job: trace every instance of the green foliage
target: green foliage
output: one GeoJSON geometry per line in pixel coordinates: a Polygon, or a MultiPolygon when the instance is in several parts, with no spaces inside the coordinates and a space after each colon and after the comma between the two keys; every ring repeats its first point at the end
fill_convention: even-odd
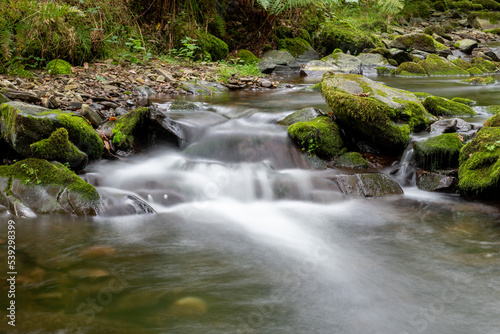
{"type": "Polygon", "coordinates": [[[214,80],[221,82],[226,82],[229,78],[233,77],[237,78],[249,76],[255,76],[259,77],[263,75],[260,70],[256,65],[256,63],[243,63],[231,64],[224,62],[219,62],[219,64],[216,68],[214,75],[214,80]]]}
{"type": "Polygon", "coordinates": [[[376,47],[376,41],[371,34],[361,31],[356,31],[353,25],[348,22],[342,21],[344,22],[330,22],[325,25],[321,33],[321,38],[323,50],[325,54],[331,54],[336,48],[340,49],[344,52],[348,51],[352,54],[359,54],[365,49],[371,49],[376,47]]]}
{"type": "Polygon", "coordinates": [[[59,59],[55,59],[51,61],[46,65],[46,68],[49,74],[56,75],[67,74],[71,74],[71,64],[63,60],[59,59]]]}
{"type": "Polygon", "coordinates": [[[377,0],[378,5],[379,5],[382,12],[390,15],[394,15],[399,13],[403,9],[405,5],[405,1],[403,0],[377,0]]]}
{"type": "MultiPolygon", "coordinates": [[[[308,5],[313,5],[317,3],[317,0],[257,0],[257,3],[263,7],[265,11],[266,11],[271,15],[277,15],[286,10],[298,7],[304,7],[308,5]]],[[[321,3],[330,4],[335,4],[339,2],[338,0],[322,0],[321,3]]]]}
{"type": "Polygon", "coordinates": [[[30,184],[35,183],[40,185],[41,181],[38,177],[38,169],[36,169],[30,166],[23,162],[20,166],[24,171],[27,177],[23,180],[25,184],[30,184]]]}
{"type": "Polygon", "coordinates": [[[236,55],[237,60],[238,58],[238,63],[249,64],[251,65],[259,62],[259,58],[256,57],[251,51],[247,50],[239,50],[237,54],[236,55]]]}
{"type": "Polygon", "coordinates": [[[310,46],[308,42],[300,38],[284,38],[286,39],[282,39],[278,40],[277,44],[277,48],[281,50],[285,50],[287,51],[295,57],[296,57],[302,54],[308,50],[310,46]]]}
{"type": "Polygon", "coordinates": [[[170,50],[171,54],[175,56],[175,57],[186,58],[184,59],[194,60],[196,51],[200,48],[196,45],[197,40],[186,36],[182,39],[181,40],[182,47],[178,49],[174,49],[170,50]]]}

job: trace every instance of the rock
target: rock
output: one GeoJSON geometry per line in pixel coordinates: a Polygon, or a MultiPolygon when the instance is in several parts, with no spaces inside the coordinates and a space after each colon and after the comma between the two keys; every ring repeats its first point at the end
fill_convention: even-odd
{"type": "Polygon", "coordinates": [[[261,86],[265,88],[270,88],[272,86],[272,82],[268,80],[264,79],[262,79],[259,81],[261,86]]]}
{"type": "Polygon", "coordinates": [[[143,86],[138,86],[134,88],[134,91],[138,94],[143,98],[147,99],[151,97],[152,96],[157,94],[157,92],[153,89],[151,87],[142,85],[143,86]]]}
{"type": "Polygon", "coordinates": [[[72,73],[71,68],[71,63],[70,65],[67,61],[60,59],[55,59],[46,64],[46,69],[50,75],[61,75],[70,74],[72,73]]]}
{"type": "Polygon", "coordinates": [[[69,140],[92,160],[100,159],[103,152],[103,142],[97,133],[88,123],[85,119],[70,112],[56,110],[52,110],[19,102],[9,102],[0,106],[0,129],[9,145],[19,154],[24,157],[30,157],[32,153],[30,145],[43,139],[47,138],[56,130],[62,127],[66,129],[69,135],[69,140]]]}
{"type": "Polygon", "coordinates": [[[0,93],[0,104],[5,103],[10,101],[10,99],[5,96],[4,95],[0,93]]]}
{"type": "Polygon", "coordinates": [[[459,182],[456,177],[448,176],[436,173],[426,172],[417,173],[417,187],[421,190],[432,192],[449,193],[457,193],[459,189],[459,182]]]}
{"type": "Polygon", "coordinates": [[[69,84],[71,85],[66,85],[65,88],[66,91],[72,91],[78,89],[79,85],[77,84],[69,84]]]}
{"type": "Polygon", "coordinates": [[[326,57],[325,57],[318,61],[309,62],[304,69],[306,73],[310,71],[330,71],[346,73],[352,73],[361,74],[363,70],[363,67],[372,67],[386,65],[390,64],[381,54],[360,54],[358,57],[340,52],[336,52],[326,57]]]}
{"type": "Polygon", "coordinates": [[[426,71],[419,63],[411,62],[404,62],[399,65],[397,69],[392,72],[394,76],[411,77],[427,77],[428,75],[426,71]]]}
{"type": "Polygon", "coordinates": [[[337,158],[334,162],[337,167],[345,168],[360,169],[364,169],[368,168],[368,164],[366,160],[362,157],[360,153],[356,152],[349,152],[343,154],[337,158]]]}
{"type": "Polygon", "coordinates": [[[500,148],[498,144],[500,141],[500,128],[496,127],[482,127],[471,141],[464,146],[460,153],[459,162],[460,163],[458,176],[459,178],[459,185],[461,193],[469,197],[478,197],[488,199],[496,199],[500,197],[500,148]]]}
{"type": "Polygon", "coordinates": [[[445,133],[428,139],[426,140],[415,143],[414,148],[416,154],[416,158],[420,166],[425,170],[433,171],[450,167],[454,167],[458,166],[458,159],[460,150],[463,146],[463,142],[456,133],[445,133]]]}
{"type": "Polygon", "coordinates": [[[210,82],[201,80],[197,80],[194,82],[183,82],[180,87],[185,90],[185,91],[194,95],[211,96],[227,92],[228,88],[220,84],[214,82],[210,82]]]}
{"type": "Polygon", "coordinates": [[[496,114],[484,122],[484,126],[487,127],[499,127],[500,125],[500,114],[496,114]]]}
{"type": "Polygon", "coordinates": [[[472,52],[472,50],[478,47],[478,42],[474,40],[468,39],[462,39],[464,40],[457,41],[454,45],[456,48],[465,53],[470,55],[472,52]]]}
{"type": "Polygon", "coordinates": [[[102,202],[102,215],[109,216],[122,216],[126,215],[149,214],[155,214],[156,212],[149,204],[132,193],[112,188],[97,188],[102,202]]]}
{"type": "Polygon", "coordinates": [[[171,73],[165,69],[161,68],[155,68],[155,70],[159,75],[163,77],[165,82],[175,82],[175,80],[171,73]]]}
{"type": "Polygon", "coordinates": [[[337,183],[344,194],[350,197],[358,198],[369,197],[377,197],[395,195],[402,195],[403,191],[400,185],[386,174],[372,174],[339,175],[332,177],[337,183]]]}
{"type": "Polygon", "coordinates": [[[500,59],[496,53],[491,50],[486,50],[488,51],[484,51],[484,55],[488,57],[493,61],[498,62],[500,61],[500,59]]]}
{"type": "Polygon", "coordinates": [[[436,53],[436,48],[434,43],[434,39],[430,36],[426,34],[422,33],[413,33],[397,37],[389,43],[389,48],[395,48],[403,50],[418,50],[427,52],[432,53],[436,53]]]}
{"type": "Polygon", "coordinates": [[[68,163],[70,168],[77,170],[83,169],[88,162],[88,156],[77,148],[73,143],[69,141],[67,129],[63,128],[59,128],[51,134],[49,138],[41,140],[30,145],[32,153],[32,157],[42,159],[53,161],[57,161],[64,164],[68,163]]]}
{"type": "Polygon", "coordinates": [[[99,127],[102,122],[102,119],[100,115],[88,105],[86,104],[82,104],[81,107],[81,115],[89,121],[94,128],[95,128],[99,127]]]}
{"type": "Polygon", "coordinates": [[[296,72],[300,71],[300,66],[295,59],[289,52],[280,50],[272,50],[264,53],[263,58],[258,62],[257,66],[262,73],[269,74],[275,71],[284,72],[296,72]]]}
{"type": "Polygon", "coordinates": [[[496,22],[495,23],[491,23],[490,20],[486,19],[476,18],[475,17],[473,25],[475,25],[478,29],[485,30],[491,30],[500,29],[500,23],[496,22]]]}
{"type": "Polygon", "coordinates": [[[103,85],[102,88],[102,89],[110,91],[114,91],[120,89],[116,86],[112,85],[109,84],[105,84],[107,85],[103,85]]]}
{"type": "Polygon", "coordinates": [[[469,123],[461,119],[457,118],[452,118],[448,119],[444,119],[437,121],[431,125],[431,134],[451,133],[455,132],[462,133],[466,133],[472,130],[472,124],[469,123]]]}
{"type": "Polygon", "coordinates": [[[410,132],[426,129],[431,122],[432,118],[414,95],[409,92],[391,88],[359,75],[349,74],[336,74],[328,73],[323,76],[321,83],[322,93],[333,113],[337,123],[347,136],[359,141],[366,140],[373,144],[381,151],[393,155],[400,155],[408,144],[410,132]]]}
{"type": "MultiPolygon", "coordinates": [[[[87,215],[97,215],[100,210],[100,196],[94,187],[84,181],[61,163],[50,163],[45,160],[29,158],[8,166],[0,166],[0,181],[9,186],[0,188],[0,204],[12,208],[18,203],[38,214],[64,214],[87,215]]],[[[15,210],[11,210],[11,214],[16,214],[15,210]]]]}
{"type": "Polygon", "coordinates": [[[136,140],[135,136],[141,134],[147,136],[147,131],[144,131],[145,122],[148,120],[150,113],[149,108],[145,107],[141,107],[127,113],[118,117],[116,121],[112,122],[106,126],[112,126],[111,136],[112,142],[116,149],[126,151],[133,150],[136,140]]]}
{"type": "Polygon", "coordinates": [[[319,39],[321,47],[321,53],[326,54],[332,53],[335,49],[339,49],[343,52],[349,52],[352,54],[358,54],[362,52],[366,49],[372,49],[378,46],[383,46],[381,41],[371,34],[359,29],[354,28],[351,24],[345,21],[331,21],[325,24],[319,36],[319,39]]]}
{"type": "Polygon", "coordinates": [[[422,103],[425,108],[432,114],[436,116],[445,116],[449,117],[458,116],[471,116],[476,115],[475,111],[470,107],[461,103],[455,102],[442,97],[430,96],[431,97],[426,97],[422,103]]]}
{"type": "Polygon", "coordinates": [[[434,54],[431,54],[424,60],[418,63],[426,72],[430,76],[443,76],[470,75],[467,71],[462,68],[454,63],[451,62],[446,59],[434,54]]]}
{"type": "Polygon", "coordinates": [[[297,57],[297,61],[302,62],[308,62],[314,60],[316,60],[320,58],[319,53],[310,46],[309,46],[307,50],[301,54],[300,53],[297,57]]]}
{"type": "Polygon", "coordinates": [[[464,82],[468,84],[476,86],[481,85],[492,85],[496,83],[496,81],[493,77],[489,76],[485,76],[487,77],[474,77],[462,80],[462,82],[464,82]]]}
{"type": "Polygon", "coordinates": [[[327,71],[341,72],[341,68],[335,64],[326,62],[321,60],[315,60],[307,63],[306,67],[304,69],[305,72],[310,74],[312,72],[329,72],[327,71]]]}
{"type": "Polygon", "coordinates": [[[413,58],[408,51],[407,53],[405,50],[395,49],[397,48],[392,48],[388,51],[390,51],[391,57],[394,60],[399,64],[400,64],[404,62],[408,62],[413,61],[413,58]]]}
{"type": "Polygon", "coordinates": [[[304,108],[297,111],[289,115],[283,119],[279,121],[278,120],[278,124],[285,125],[291,125],[295,123],[302,122],[306,122],[311,121],[320,116],[324,116],[325,115],[321,110],[311,107],[307,108],[304,108]]]}
{"type": "Polygon", "coordinates": [[[179,112],[186,111],[190,112],[199,111],[203,110],[203,104],[200,102],[194,102],[177,99],[173,101],[170,105],[168,110],[172,112],[179,112]]]}
{"type": "Polygon", "coordinates": [[[343,142],[340,136],[339,128],[336,123],[327,116],[320,116],[311,121],[305,122],[299,122],[292,125],[287,130],[289,135],[295,142],[299,146],[310,155],[314,154],[323,159],[329,159],[337,155],[343,147],[343,142]]]}
{"type": "Polygon", "coordinates": [[[9,89],[5,89],[0,92],[7,98],[13,100],[19,100],[28,102],[33,103],[39,103],[42,101],[41,100],[37,95],[32,93],[15,90],[9,89]]]}

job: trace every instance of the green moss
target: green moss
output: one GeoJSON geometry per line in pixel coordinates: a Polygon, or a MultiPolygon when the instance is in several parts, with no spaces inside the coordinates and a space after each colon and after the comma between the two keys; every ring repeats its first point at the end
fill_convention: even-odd
{"type": "Polygon", "coordinates": [[[500,105],[491,105],[486,107],[486,111],[491,114],[496,114],[500,113],[500,105]]]}
{"type": "Polygon", "coordinates": [[[496,81],[493,77],[489,76],[485,77],[475,77],[463,80],[461,81],[472,85],[491,85],[495,83],[496,81]]]}
{"type": "Polygon", "coordinates": [[[32,78],[34,77],[33,73],[30,72],[25,69],[25,65],[19,62],[15,62],[10,66],[8,68],[7,74],[10,76],[20,77],[25,78],[32,78]]]}
{"type": "Polygon", "coordinates": [[[476,67],[472,67],[468,69],[467,68],[467,72],[472,76],[482,75],[483,73],[484,72],[476,67]]]}
{"type": "Polygon", "coordinates": [[[306,11],[303,11],[299,21],[299,26],[304,28],[306,30],[311,34],[318,31],[324,23],[326,19],[326,14],[325,16],[324,8],[315,4],[306,7],[306,11]]]}
{"type": "Polygon", "coordinates": [[[469,106],[475,105],[476,103],[476,101],[466,98],[454,97],[456,98],[451,99],[451,101],[463,104],[469,106]]]}
{"type": "Polygon", "coordinates": [[[344,52],[348,51],[352,54],[359,54],[365,49],[372,49],[378,46],[382,47],[383,45],[369,33],[355,29],[350,23],[344,22],[335,22],[331,21],[331,22],[326,23],[320,35],[321,42],[326,54],[332,53],[334,49],[340,49],[344,52]]]}
{"type": "Polygon", "coordinates": [[[277,43],[277,45],[278,49],[287,51],[295,57],[296,57],[302,54],[308,50],[309,50],[310,46],[308,42],[300,38],[287,38],[283,39],[279,39],[277,43]]]}
{"type": "Polygon", "coordinates": [[[251,51],[247,50],[240,50],[236,55],[237,59],[238,58],[246,64],[255,64],[259,62],[259,58],[254,55],[251,51]]]}
{"type": "Polygon", "coordinates": [[[103,142],[97,133],[85,119],[72,113],[58,110],[53,110],[38,112],[20,110],[17,108],[24,108],[24,104],[11,102],[7,104],[0,105],[0,120],[3,136],[10,142],[15,139],[15,148],[18,153],[25,156],[30,156],[31,152],[30,145],[36,141],[46,138],[54,131],[58,128],[63,127],[67,130],[71,142],[88,155],[89,158],[93,160],[100,159],[103,153],[103,142]]]}
{"type": "Polygon", "coordinates": [[[448,8],[445,2],[446,1],[435,1],[432,5],[435,10],[443,12],[447,10],[448,8]]]}
{"type": "Polygon", "coordinates": [[[338,157],[335,161],[335,165],[338,167],[350,168],[357,169],[364,169],[368,168],[368,164],[366,160],[362,157],[360,153],[356,152],[347,152],[349,153],[345,153],[338,157]]]}
{"type": "Polygon", "coordinates": [[[440,169],[457,166],[458,164],[459,153],[464,144],[459,138],[457,133],[448,133],[440,135],[428,139],[424,141],[418,142],[413,146],[418,160],[423,169],[433,171],[440,169]]]}
{"type": "Polygon", "coordinates": [[[300,28],[296,31],[295,37],[300,38],[310,43],[312,42],[312,39],[310,34],[306,29],[300,28]]]}
{"type": "Polygon", "coordinates": [[[453,63],[453,64],[459,67],[464,70],[467,70],[473,67],[470,62],[464,61],[463,59],[459,58],[451,62],[453,63]]]}
{"type": "Polygon", "coordinates": [[[419,103],[411,101],[407,101],[398,99],[394,99],[394,101],[405,105],[405,108],[401,111],[400,118],[408,123],[411,130],[415,131],[419,131],[427,129],[430,124],[430,117],[424,107],[419,103]]]}
{"type": "Polygon", "coordinates": [[[445,30],[442,26],[438,25],[431,25],[433,26],[429,26],[424,29],[424,33],[431,36],[434,34],[441,36],[445,36],[446,34],[445,30]]]}
{"type": "Polygon", "coordinates": [[[497,66],[494,62],[490,61],[487,60],[479,56],[472,58],[471,62],[471,66],[473,66],[480,69],[481,70],[486,73],[496,73],[498,70],[497,66]]]}
{"type": "Polygon", "coordinates": [[[318,83],[312,86],[308,88],[311,90],[316,91],[321,91],[321,83],[318,83]]]}
{"type": "Polygon", "coordinates": [[[337,124],[327,116],[320,116],[312,121],[295,123],[288,128],[288,134],[293,140],[307,152],[316,154],[319,157],[325,159],[329,159],[337,155],[343,147],[343,143],[339,131],[337,124]]]}
{"type": "Polygon", "coordinates": [[[64,60],[59,59],[55,59],[51,61],[46,65],[46,68],[49,74],[56,75],[60,75],[71,74],[71,64],[64,60]]]}
{"type": "Polygon", "coordinates": [[[484,31],[485,33],[498,34],[500,34],[500,28],[495,28],[497,29],[485,30],[484,31]]]}
{"type": "Polygon", "coordinates": [[[462,0],[464,1],[456,1],[451,3],[452,7],[455,8],[470,11],[472,8],[472,2],[467,0],[462,0]]]}
{"type": "Polygon", "coordinates": [[[500,127],[485,127],[480,129],[474,139],[462,148],[459,160],[460,164],[459,169],[459,186],[462,193],[467,196],[477,196],[487,198],[498,198],[500,193],[498,188],[500,184],[500,127]]]}
{"type": "Polygon", "coordinates": [[[424,100],[426,97],[433,96],[432,94],[421,92],[414,92],[413,94],[420,100],[424,100]]]}
{"type": "Polygon", "coordinates": [[[293,32],[291,28],[287,26],[279,26],[275,28],[275,34],[278,39],[294,38],[293,37],[293,32]]]}
{"type": "Polygon", "coordinates": [[[378,75],[383,76],[387,76],[392,74],[393,70],[388,68],[384,66],[381,66],[376,68],[377,72],[378,75]]]}
{"type": "Polygon", "coordinates": [[[443,58],[439,56],[434,54],[430,54],[427,58],[418,64],[422,66],[429,76],[448,76],[465,75],[469,75],[467,71],[453,63],[450,62],[443,58]]]}
{"type": "Polygon", "coordinates": [[[498,12],[478,11],[474,11],[476,12],[471,12],[470,15],[472,15],[478,18],[484,19],[489,21],[491,24],[495,24],[499,22],[500,20],[500,13],[498,12]]]}
{"type": "Polygon", "coordinates": [[[149,114],[149,109],[146,107],[142,107],[121,116],[117,120],[114,129],[112,130],[113,136],[113,143],[117,149],[128,151],[132,149],[135,141],[134,135],[138,133],[137,132],[143,125],[145,121],[149,114]]]}
{"type": "Polygon", "coordinates": [[[475,0],[476,3],[480,5],[485,9],[497,11],[500,10],[500,4],[497,2],[493,0],[475,0]]]}
{"type": "Polygon", "coordinates": [[[225,42],[211,34],[205,32],[201,30],[195,30],[195,37],[197,40],[197,46],[200,48],[196,51],[202,55],[206,52],[210,54],[213,61],[224,60],[227,56],[229,52],[228,46],[225,42]]]}
{"type": "Polygon", "coordinates": [[[438,50],[446,50],[449,48],[445,46],[445,45],[434,40],[434,45],[437,51],[438,50]]]}
{"type": "Polygon", "coordinates": [[[399,65],[397,69],[394,71],[394,75],[399,76],[428,76],[424,68],[418,64],[413,62],[403,62],[403,63],[399,65]]]}
{"type": "Polygon", "coordinates": [[[34,158],[50,160],[55,160],[62,163],[69,163],[71,168],[80,168],[84,167],[88,160],[87,155],[79,150],[74,144],[69,141],[68,133],[65,128],[60,128],[52,133],[50,137],[34,143],[30,145],[31,150],[34,158]]]}
{"type": "Polygon", "coordinates": [[[8,179],[12,182],[13,179],[17,179],[29,186],[41,185],[42,186],[61,186],[79,194],[85,199],[92,203],[99,202],[100,197],[95,187],[86,182],[64,165],[59,163],[51,163],[45,160],[32,158],[28,158],[9,166],[0,166],[0,176],[8,179]]]}
{"type": "Polygon", "coordinates": [[[493,116],[484,122],[484,126],[487,127],[500,127],[500,115],[498,112],[497,114],[493,116]]]}
{"type": "Polygon", "coordinates": [[[436,116],[450,116],[448,117],[457,116],[471,116],[476,114],[472,108],[468,106],[461,103],[454,102],[444,98],[435,96],[425,98],[423,102],[424,107],[432,114],[436,116]]]}

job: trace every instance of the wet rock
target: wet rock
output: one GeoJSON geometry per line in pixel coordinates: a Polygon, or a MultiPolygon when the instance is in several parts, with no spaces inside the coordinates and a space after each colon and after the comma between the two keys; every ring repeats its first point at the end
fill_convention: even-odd
{"type": "Polygon", "coordinates": [[[478,42],[475,40],[468,39],[464,39],[455,43],[454,46],[461,51],[465,53],[470,55],[474,49],[478,47],[478,42]]]}
{"type": "Polygon", "coordinates": [[[40,103],[41,99],[35,94],[27,92],[25,92],[17,90],[10,89],[6,89],[1,91],[2,94],[9,99],[14,100],[19,100],[32,103],[40,103]]]}
{"type": "Polygon", "coordinates": [[[197,80],[193,82],[183,82],[180,87],[186,92],[194,95],[211,96],[227,92],[228,88],[220,84],[214,82],[210,82],[201,80],[197,80]]]}
{"type": "Polygon", "coordinates": [[[302,62],[308,62],[310,61],[319,59],[319,53],[310,46],[309,46],[308,50],[297,56],[297,61],[302,62]]]}
{"type": "Polygon", "coordinates": [[[337,175],[332,177],[337,183],[342,192],[347,196],[356,198],[371,197],[377,197],[395,195],[402,195],[403,191],[400,185],[386,174],[357,174],[353,175],[337,175]]]}
{"type": "Polygon", "coordinates": [[[431,133],[451,133],[455,132],[462,133],[467,133],[473,129],[472,124],[469,123],[461,119],[457,118],[453,118],[449,119],[444,119],[437,121],[431,125],[431,133]]]}
{"type": "Polygon", "coordinates": [[[203,104],[200,102],[194,102],[177,99],[178,100],[175,100],[170,104],[169,111],[176,112],[186,111],[190,112],[195,111],[201,111],[203,108],[203,104]]]}
{"type": "Polygon", "coordinates": [[[358,56],[354,56],[340,52],[336,52],[320,60],[309,62],[304,69],[305,73],[319,71],[331,71],[345,73],[352,73],[361,74],[363,71],[363,67],[371,67],[387,65],[390,63],[380,54],[375,53],[361,54],[358,56]]]}
{"type": "Polygon", "coordinates": [[[476,114],[474,110],[470,107],[461,103],[456,102],[449,100],[445,98],[434,96],[429,96],[431,97],[426,97],[422,103],[425,108],[431,113],[436,116],[446,116],[450,117],[457,116],[472,116],[476,114]]]}
{"type": "Polygon", "coordinates": [[[0,104],[5,103],[10,101],[10,99],[5,96],[4,95],[0,93],[0,104]]]}
{"type": "Polygon", "coordinates": [[[38,159],[26,159],[9,166],[0,166],[0,181],[10,186],[0,188],[0,201],[4,200],[14,216],[19,214],[15,207],[19,202],[24,207],[37,214],[64,214],[87,215],[95,215],[99,213],[101,204],[99,195],[94,187],[84,181],[63,165],[59,163],[52,163],[38,159]]]}
{"type": "Polygon", "coordinates": [[[345,168],[360,169],[364,169],[368,168],[368,164],[366,160],[362,157],[360,153],[356,152],[347,152],[336,158],[334,162],[337,167],[345,168]]]}
{"type": "MultiPolygon", "coordinates": [[[[126,151],[133,150],[136,140],[135,136],[139,135],[143,135],[147,136],[147,132],[143,130],[146,122],[149,118],[150,112],[148,107],[141,107],[120,116],[115,121],[106,123],[105,128],[111,127],[112,128],[110,137],[108,135],[116,149],[126,151]]],[[[109,130],[104,129],[103,131],[110,135],[109,130]]]]}
{"type": "Polygon", "coordinates": [[[319,109],[311,107],[307,108],[304,108],[297,111],[289,115],[283,119],[278,122],[278,124],[285,125],[291,125],[298,122],[305,122],[314,120],[317,117],[326,115],[325,114],[325,113],[319,109]]]}
{"type": "Polygon", "coordinates": [[[289,52],[280,50],[272,50],[264,53],[263,57],[256,66],[260,69],[262,73],[269,74],[275,71],[281,72],[285,72],[287,71],[292,72],[296,72],[300,71],[300,66],[295,59],[289,52]]]}
{"type": "Polygon", "coordinates": [[[410,132],[427,128],[433,118],[427,112],[416,97],[412,93],[391,88],[359,75],[347,74],[334,74],[328,73],[323,76],[321,83],[322,93],[331,109],[340,128],[356,141],[369,141],[381,151],[388,154],[397,155],[403,152],[409,141],[410,132]]]}
{"type": "Polygon", "coordinates": [[[102,205],[102,214],[106,216],[118,216],[142,214],[155,214],[156,212],[149,204],[132,193],[112,188],[105,188],[99,187],[98,191],[101,197],[102,205]]]}
{"type": "Polygon", "coordinates": [[[422,172],[417,174],[417,184],[418,188],[422,190],[431,192],[450,193],[457,193],[459,189],[458,186],[459,183],[457,178],[452,176],[448,176],[436,173],[426,172],[422,172]]]}
{"type": "Polygon", "coordinates": [[[403,63],[404,62],[409,62],[413,60],[413,57],[409,54],[411,53],[404,51],[406,50],[395,49],[397,48],[392,48],[388,51],[390,51],[391,57],[394,60],[399,64],[403,63]]]}
{"type": "Polygon", "coordinates": [[[6,140],[13,149],[22,156],[27,157],[31,156],[31,149],[30,145],[43,139],[47,138],[56,130],[62,127],[66,129],[69,135],[69,140],[92,160],[101,158],[103,151],[103,143],[100,137],[84,118],[69,112],[57,110],[52,110],[19,102],[9,102],[0,106],[0,128],[6,140]]]}
{"type": "Polygon", "coordinates": [[[413,146],[416,154],[416,158],[420,166],[425,170],[433,171],[450,167],[454,167],[458,166],[459,153],[464,144],[462,139],[455,133],[447,133],[427,139],[423,141],[418,142],[413,146]]]}

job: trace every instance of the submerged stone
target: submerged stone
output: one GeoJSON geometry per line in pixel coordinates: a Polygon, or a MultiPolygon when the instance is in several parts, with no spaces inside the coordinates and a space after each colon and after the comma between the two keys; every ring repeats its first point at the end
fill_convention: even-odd
{"type": "Polygon", "coordinates": [[[371,197],[377,197],[395,195],[402,195],[403,191],[400,185],[388,175],[384,174],[373,173],[373,174],[338,175],[337,175],[332,178],[337,182],[341,191],[347,196],[356,198],[371,197]]]}
{"type": "Polygon", "coordinates": [[[458,180],[456,177],[443,175],[442,174],[426,172],[422,172],[417,174],[417,187],[421,190],[432,192],[449,193],[457,193],[459,188],[458,187],[458,180]]]}

